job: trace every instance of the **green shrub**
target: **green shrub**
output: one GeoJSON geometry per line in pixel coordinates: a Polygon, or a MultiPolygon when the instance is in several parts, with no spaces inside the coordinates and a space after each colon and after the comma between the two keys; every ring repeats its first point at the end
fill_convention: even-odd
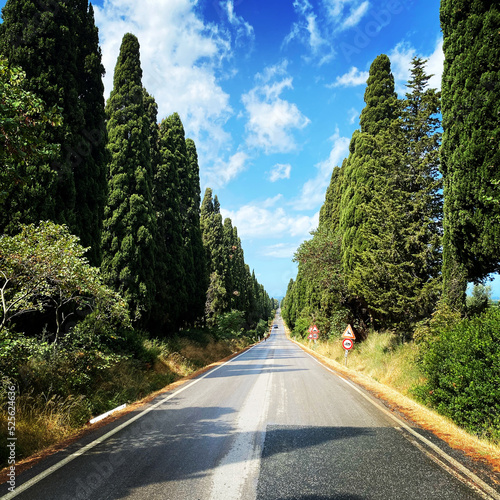
{"type": "Polygon", "coordinates": [[[500,310],[490,308],[483,315],[464,320],[453,328],[443,330],[438,338],[428,344],[428,349],[423,358],[423,366],[427,379],[427,384],[417,390],[417,395],[427,403],[465,428],[475,433],[493,438],[500,438],[500,310]]]}
{"type": "Polygon", "coordinates": [[[303,317],[303,316],[298,318],[295,324],[295,326],[293,330],[293,334],[300,337],[304,337],[304,336],[308,329],[311,325],[311,319],[308,317],[303,317]]]}

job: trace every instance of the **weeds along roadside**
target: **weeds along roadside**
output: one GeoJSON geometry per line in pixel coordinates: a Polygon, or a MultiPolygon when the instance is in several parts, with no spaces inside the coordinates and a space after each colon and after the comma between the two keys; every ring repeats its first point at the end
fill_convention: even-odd
{"type": "MultiPolygon", "coordinates": [[[[125,403],[132,403],[210,364],[226,357],[246,347],[255,340],[249,336],[241,336],[237,338],[218,338],[211,333],[195,331],[190,339],[190,332],[168,339],[142,339],[139,357],[117,357],[107,362],[101,362],[96,370],[89,369],[89,373],[78,373],[78,366],[74,358],[85,360],[85,353],[64,353],[42,352],[29,358],[19,367],[20,377],[24,379],[24,388],[16,396],[16,459],[21,460],[41,451],[67,438],[81,430],[92,416],[96,416],[125,403]]],[[[7,437],[7,413],[4,405],[0,414],[0,436],[3,443],[7,437]]],[[[0,470],[7,465],[7,453],[0,449],[0,470]]],[[[0,397],[4,402],[6,388],[5,382],[0,388],[0,397]]]]}

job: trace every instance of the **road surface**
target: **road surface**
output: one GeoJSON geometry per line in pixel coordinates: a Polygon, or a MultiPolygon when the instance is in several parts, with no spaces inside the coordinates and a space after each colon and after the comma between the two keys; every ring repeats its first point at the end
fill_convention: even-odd
{"type": "Polygon", "coordinates": [[[278,316],[278,327],[268,339],[223,365],[183,385],[171,393],[163,394],[147,406],[89,435],[66,450],[50,457],[19,476],[13,493],[8,493],[6,484],[0,486],[0,494],[6,498],[56,500],[94,499],[175,500],[291,500],[432,499],[469,500],[479,498],[500,499],[500,495],[486,485],[478,490],[465,483],[471,481],[465,472],[432,449],[433,445],[419,439],[413,428],[389,415],[370,395],[331,372],[285,337],[282,321],[278,316]]]}

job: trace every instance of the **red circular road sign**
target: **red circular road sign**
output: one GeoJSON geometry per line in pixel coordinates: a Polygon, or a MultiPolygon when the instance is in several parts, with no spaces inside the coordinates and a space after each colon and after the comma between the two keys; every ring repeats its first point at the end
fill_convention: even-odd
{"type": "Polygon", "coordinates": [[[342,343],[344,349],[349,350],[353,347],[354,344],[352,340],[347,338],[343,340],[342,343]]]}
{"type": "Polygon", "coordinates": [[[314,339],[318,339],[318,333],[312,333],[312,338],[314,339]]]}

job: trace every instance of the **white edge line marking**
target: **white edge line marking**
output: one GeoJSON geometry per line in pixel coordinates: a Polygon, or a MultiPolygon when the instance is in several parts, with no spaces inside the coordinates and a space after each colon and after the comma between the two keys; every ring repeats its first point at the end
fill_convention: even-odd
{"type": "MultiPolygon", "coordinates": [[[[458,469],[470,479],[488,493],[494,500],[500,500],[500,494],[476,475],[436,445],[414,430],[402,420],[397,417],[374,401],[352,383],[342,377],[336,372],[321,362],[316,358],[306,351],[302,349],[302,351],[310,357],[317,363],[332,373],[360,394],[364,398],[411,434],[421,441],[447,461],[458,469]]],[[[294,342],[295,345],[300,346],[294,342]]]]}
{"type": "Polygon", "coordinates": [[[154,409],[181,393],[211,374],[245,354],[258,345],[258,343],[233,358],[207,372],[187,385],[183,386],[160,401],[149,407],[134,417],[127,421],[95,440],[75,452],[47,469],[2,497],[2,500],[8,500],[15,497],[28,489],[62,467],[80,456],[128,426],[154,409]]]}

